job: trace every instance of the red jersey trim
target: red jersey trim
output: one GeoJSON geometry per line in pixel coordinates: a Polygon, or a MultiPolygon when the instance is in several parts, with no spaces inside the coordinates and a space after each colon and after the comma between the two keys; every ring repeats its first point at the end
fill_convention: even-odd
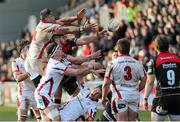
{"type": "Polygon", "coordinates": [[[175,62],[180,63],[180,59],[177,55],[169,53],[170,52],[163,52],[159,53],[159,55],[157,57],[156,63],[156,67],[157,67],[162,64],[165,63],[171,62],[175,62]]]}
{"type": "Polygon", "coordinates": [[[44,42],[44,45],[39,54],[38,59],[41,59],[44,52],[46,48],[51,41],[50,39],[49,42],[48,40],[45,44],[44,42]]]}
{"type": "MultiPolygon", "coordinates": [[[[113,86],[120,100],[121,98],[122,100],[122,97],[120,93],[120,90],[119,92],[116,86],[116,84],[113,84],[113,86]]],[[[113,82],[114,82],[114,81],[113,80],[113,82]]]]}

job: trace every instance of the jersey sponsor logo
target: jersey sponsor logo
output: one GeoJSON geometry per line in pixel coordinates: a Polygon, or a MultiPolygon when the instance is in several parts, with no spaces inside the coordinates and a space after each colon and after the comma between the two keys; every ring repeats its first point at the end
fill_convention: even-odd
{"type": "Polygon", "coordinates": [[[120,61],[117,63],[137,63],[134,61],[120,61]]]}
{"type": "Polygon", "coordinates": [[[160,57],[161,60],[172,59],[175,57],[169,56],[167,57],[160,57]]]}
{"type": "Polygon", "coordinates": [[[176,63],[170,63],[166,64],[162,64],[163,68],[163,69],[176,68],[177,68],[177,67],[176,63]]]}
{"type": "Polygon", "coordinates": [[[43,106],[44,106],[44,103],[42,99],[38,99],[38,103],[43,106]]]}
{"type": "Polygon", "coordinates": [[[118,108],[121,109],[126,107],[126,104],[121,104],[123,103],[119,104],[118,103],[118,108]]]}
{"type": "Polygon", "coordinates": [[[161,106],[157,106],[156,108],[156,112],[160,114],[167,114],[167,110],[163,110],[161,106]]]}

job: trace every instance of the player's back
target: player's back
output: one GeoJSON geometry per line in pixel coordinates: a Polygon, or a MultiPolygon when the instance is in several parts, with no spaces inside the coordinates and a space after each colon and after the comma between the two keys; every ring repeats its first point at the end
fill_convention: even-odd
{"type": "Polygon", "coordinates": [[[161,52],[157,57],[155,63],[155,73],[158,84],[159,90],[158,90],[157,94],[163,93],[163,94],[180,93],[180,77],[179,73],[180,69],[180,59],[177,55],[169,53],[170,52],[161,52]]]}
{"type": "Polygon", "coordinates": [[[112,68],[112,72],[110,76],[113,82],[113,85],[116,85],[116,88],[119,90],[132,91],[132,90],[136,91],[138,88],[138,82],[140,78],[144,76],[144,72],[142,64],[133,58],[129,56],[121,56],[111,62],[110,64],[112,68]]]}

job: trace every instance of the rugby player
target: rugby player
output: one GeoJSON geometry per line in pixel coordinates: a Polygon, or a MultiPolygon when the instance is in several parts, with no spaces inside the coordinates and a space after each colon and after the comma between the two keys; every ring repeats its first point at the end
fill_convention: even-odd
{"type": "Polygon", "coordinates": [[[105,107],[106,105],[107,100],[106,98],[110,90],[110,86],[112,83],[112,97],[111,101],[112,113],[117,121],[135,121],[137,116],[138,110],[138,106],[140,98],[139,88],[143,88],[145,86],[146,78],[145,72],[142,64],[136,60],[129,56],[130,44],[129,40],[128,40],[124,38],[117,41],[116,45],[119,56],[118,58],[110,62],[107,67],[104,79],[102,91],[102,103],[105,107]]]}
{"type": "Polygon", "coordinates": [[[85,75],[89,73],[92,68],[93,70],[94,66],[93,62],[88,65],[87,67],[79,68],[73,68],[70,66],[68,61],[64,58],[64,54],[61,47],[55,43],[52,43],[48,45],[46,50],[47,52],[48,57],[50,57],[47,66],[43,75],[40,83],[35,91],[35,100],[36,98],[38,108],[42,109],[46,116],[48,116],[51,120],[56,121],[60,120],[60,118],[57,106],[56,105],[52,100],[59,85],[64,75],[64,74],[72,76],[85,75]]]}
{"type": "Polygon", "coordinates": [[[43,9],[40,13],[40,18],[41,20],[38,25],[37,24],[36,30],[29,48],[25,62],[25,67],[26,71],[30,73],[32,75],[30,76],[31,80],[35,79],[38,75],[42,75],[42,71],[43,72],[41,67],[43,58],[46,58],[46,54],[44,53],[45,49],[50,42],[53,35],[64,35],[70,33],[74,33],[92,30],[96,30],[97,26],[93,24],[88,24],[82,27],[70,26],[63,26],[59,25],[61,22],[61,25],[64,21],[64,25],[66,25],[70,22],[71,22],[77,19],[77,20],[81,19],[85,12],[82,10],[76,17],[76,19],[74,18],[64,19],[63,21],[57,20],[56,22],[55,18],[52,13],[51,10],[47,9],[43,9]],[[33,76],[33,72],[36,72],[36,75],[33,76]]]}
{"type": "Polygon", "coordinates": [[[16,58],[12,63],[12,69],[13,75],[17,82],[18,86],[18,121],[25,121],[27,117],[27,113],[31,106],[33,109],[33,111],[36,117],[37,121],[40,121],[41,117],[40,118],[40,113],[37,107],[36,106],[36,102],[33,96],[34,96],[35,87],[33,83],[29,78],[30,74],[25,71],[24,66],[24,61],[26,57],[26,53],[28,49],[28,47],[30,43],[29,41],[21,40],[20,45],[18,45],[17,49],[20,55],[20,57],[16,58]]]}
{"type": "MultiPolygon", "coordinates": [[[[52,41],[58,43],[56,44],[61,45],[63,52],[67,54],[67,59],[73,64],[82,64],[84,62],[89,62],[91,60],[98,58],[101,54],[101,52],[99,51],[95,52],[90,55],[86,57],[77,56],[77,57],[72,56],[72,47],[84,45],[95,41],[100,39],[101,38],[106,37],[108,35],[107,31],[103,30],[104,31],[98,32],[95,35],[85,36],[81,38],[77,39],[74,38],[70,40],[65,40],[60,37],[61,36],[56,36],[56,35],[52,37],[52,41]]],[[[59,93],[63,90],[60,88],[63,88],[68,94],[72,96],[76,96],[79,92],[79,90],[76,77],[66,76],[66,74],[63,78],[62,83],[61,82],[62,87],[59,87],[56,95],[55,96],[55,102],[58,104],[62,103],[61,102],[60,97],[61,99],[61,94],[59,93]]]]}
{"type": "Polygon", "coordinates": [[[148,64],[148,76],[147,83],[145,87],[144,102],[144,106],[147,111],[148,107],[148,97],[151,92],[152,87],[153,89],[155,79],[157,80],[156,93],[155,97],[153,100],[152,108],[151,113],[151,120],[154,121],[164,121],[166,116],[167,115],[168,115],[171,121],[180,121],[180,105],[179,107],[180,99],[180,74],[179,76],[180,68],[180,59],[177,55],[173,54],[168,51],[169,47],[169,43],[167,38],[163,35],[160,35],[156,37],[155,42],[156,48],[158,52],[158,54],[156,58],[151,60],[148,64]]]}
{"type": "MultiPolygon", "coordinates": [[[[111,107],[111,103],[112,93],[110,90],[107,96],[108,102],[107,101],[107,106],[106,106],[104,111],[103,112],[103,113],[100,119],[102,121],[116,121],[116,120],[113,115],[112,112],[111,107]]],[[[118,56],[118,51],[114,50],[112,50],[112,60],[116,59],[118,56]]],[[[103,76],[104,78],[104,73],[103,76]]]]}
{"type": "Polygon", "coordinates": [[[98,101],[101,97],[102,93],[101,92],[102,85],[99,86],[94,89],[90,90],[86,83],[84,81],[82,77],[80,75],[78,78],[79,83],[81,84],[80,89],[80,91],[78,95],[66,103],[65,104],[65,105],[61,107],[60,112],[61,120],[64,121],[73,121],[77,120],[89,121],[93,121],[95,117],[97,109],[97,105],[98,101]]]}

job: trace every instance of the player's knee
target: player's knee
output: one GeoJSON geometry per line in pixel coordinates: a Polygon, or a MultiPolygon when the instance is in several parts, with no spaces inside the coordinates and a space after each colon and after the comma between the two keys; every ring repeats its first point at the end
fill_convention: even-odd
{"type": "Polygon", "coordinates": [[[44,110],[44,112],[48,118],[49,118],[54,121],[60,121],[60,116],[59,112],[57,108],[46,108],[48,109],[44,110]]]}

